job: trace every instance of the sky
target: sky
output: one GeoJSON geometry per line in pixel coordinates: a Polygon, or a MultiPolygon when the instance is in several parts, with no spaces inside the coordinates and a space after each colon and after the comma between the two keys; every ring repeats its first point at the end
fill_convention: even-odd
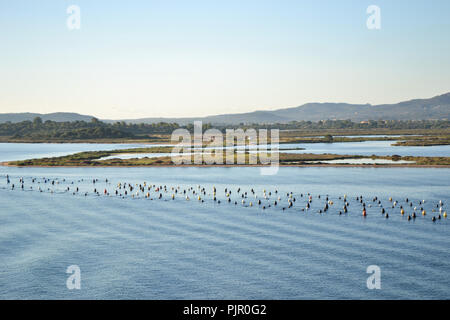
{"type": "Polygon", "coordinates": [[[192,117],[293,107],[309,102],[394,103],[415,98],[427,98],[450,91],[450,1],[446,0],[369,0],[318,0],[314,1],[260,0],[160,0],[127,1],[87,0],[0,0],[0,113],[19,112],[74,112],[96,116],[101,119],[130,119],[148,117],[192,117]],[[370,4],[380,7],[380,29],[369,29],[366,23],[371,14],[366,13],[370,4]],[[71,16],[66,9],[73,4],[80,8],[80,29],[69,29],[66,22],[71,16]]]}

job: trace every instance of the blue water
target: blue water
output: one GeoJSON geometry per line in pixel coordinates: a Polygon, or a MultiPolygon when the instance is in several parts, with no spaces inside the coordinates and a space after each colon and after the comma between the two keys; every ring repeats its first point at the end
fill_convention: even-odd
{"type": "Polygon", "coordinates": [[[283,144],[283,148],[305,148],[305,150],[283,150],[283,152],[290,153],[309,153],[320,154],[324,153],[337,154],[360,155],[371,156],[369,155],[386,156],[390,155],[411,156],[444,157],[450,157],[450,145],[436,146],[391,146],[396,141],[366,141],[362,142],[325,143],[301,144],[283,144]]]}
{"type": "MultiPolygon", "coordinates": [[[[321,154],[326,153],[337,154],[360,155],[370,156],[371,155],[378,155],[382,156],[389,155],[411,156],[450,157],[450,145],[438,146],[417,147],[391,146],[395,141],[366,141],[362,142],[328,143],[292,144],[279,144],[280,151],[284,153],[308,153],[321,154]],[[286,150],[286,149],[304,148],[306,150],[286,150]]],[[[92,151],[122,149],[131,148],[168,146],[168,144],[149,145],[141,144],[30,144],[0,143],[0,162],[6,161],[21,160],[36,158],[62,156],[84,151],[92,151]]],[[[107,158],[124,158],[122,159],[162,156],[166,156],[168,154],[131,154],[127,155],[115,155],[107,158]]],[[[239,150],[245,146],[239,146],[235,148],[239,150]]],[[[255,148],[256,146],[249,146],[255,148]]]]}
{"type": "Polygon", "coordinates": [[[448,219],[430,221],[439,200],[444,201],[443,209],[447,211],[450,198],[450,170],[414,168],[281,168],[275,176],[260,176],[258,168],[0,168],[0,298],[110,299],[440,299],[450,299],[450,249],[448,241],[450,226],[448,219]],[[120,197],[113,194],[118,182],[134,183],[167,187],[168,192],[150,191],[152,200],[145,198],[142,193],[120,197]],[[81,270],[81,290],[67,290],[65,269],[70,265],[78,265],[81,270]],[[381,269],[381,290],[369,290],[366,286],[368,265],[378,265],[381,269]],[[279,204],[263,210],[253,196],[246,198],[244,206],[236,192],[239,187],[243,193],[253,189],[266,206],[281,196],[279,204]],[[425,217],[419,214],[415,221],[407,221],[406,216],[414,210],[405,203],[406,196],[418,207],[423,206],[427,213],[425,217]],[[198,185],[207,189],[203,204],[197,200],[190,187],[198,191],[198,185]],[[378,196],[391,217],[386,220],[376,202],[371,202],[374,196],[378,196]],[[180,193],[171,201],[172,188],[188,189],[190,202],[180,193]],[[361,194],[368,205],[366,219],[361,215],[362,207],[355,197],[361,194]],[[334,203],[326,214],[317,212],[324,207],[326,193],[334,203]],[[286,192],[292,192],[296,200],[292,208],[281,210],[288,204],[286,192]],[[348,194],[349,214],[341,215],[344,194],[348,194]],[[308,191],[313,197],[310,211],[304,211],[308,191]],[[226,202],[225,188],[232,189],[232,203],[226,202]],[[217,187],[217,197],[222,203],[213,202],[212,186],[217,187]],[[6,173],[15,185],[14,191],[6,182],[6,173]],[[19,187],[19,178],[25,179],[24,192],[19,187]],[[393,209],[389,197],[400,202],[393,209]],[[406,208],[405,217],[400,214],[400,204],[406,208]],[[263,188],[270,199],[263,199],[263,188]],[[100,192],[99,196],[93,193],[94,187],[100,192]],[[77,186],[80,192],[71,194],[77,186]],[[111,195],[103,195],[105,188],[111,195]]]}
{"type": "Polygon", "coordinates": [[[0,161],[6,161],[23,160],[39,158],[63,156],[79,152],[90,151],[96,151],[120,149],[145,147],[156,146],[167,146],[165,145],[127,144],[98,144],[76,143],[53,144],[49,143],[0,143],[0,161]]]}
{"type": "MultiPolygon", "coordinates": [[[[289,144],[279,144],[279,152],[286,153],[300,154],[304,153],[321,154],[327,153],[334,154],[357,155],[372,156],[370,155],[385,156],[395,155],[406,156],[444,157],[450,157],[450,145],[434,146],[391,146],[396,141],[366,141],[362,142],[325,143],[315,143],[303,144],[299,143],[289,144]]],[[[102,158],[102,160],[117,158],[122,159],[142,158],[146,157],[150,158],[172,156],[172,153],[144,153],[142,154],[119,154],[102,158]]],[[[253,150],[261,147],[254,145],[249,146],[239,146],[235,147],[239,152],[243,152],[245,148],[250,149],[249,153],[257,153],[259,150],[253,150]]],[[[263,145],[263,147],[270,149],[270,145],[263,145]]],[[[209,147],[205,149],[213,149],[209,147]]],[[[228,149],[228,146],[223,149],[228,149]]],[[[189,152],[184,155],[189,155],[189,152]]],[[[194,149],[197,151],[200,149],[194,149]]],[[[181,155],[177,153],[176,155],[181,155]]]]}
{"type": "MultiPolygon", "coordinates": [[[[325,143],[287,143],[279,144],[279,151],[285,153],[306,153],[321,154],[325,153],[338,154],[361,155],[375,155],[384,156],[389,155],[412,156],[421,156],[436,157],[434,156],[446,157],[450,157],[450,145],[428,146],[392,146],[397,141],[364,141],[362,142],[347,142],[325,143]]],[[[252,149],[261,148],[255,145],[251,145],[246,147],[252,149]]],[[[239,146],[235,149],[240,150],[245,148],[244,146],[239,146]]],[[[252,150],[249,152],[258,152],[252,150]]],[[[269,144],[266,148],[270,148],[269,144]]]]}

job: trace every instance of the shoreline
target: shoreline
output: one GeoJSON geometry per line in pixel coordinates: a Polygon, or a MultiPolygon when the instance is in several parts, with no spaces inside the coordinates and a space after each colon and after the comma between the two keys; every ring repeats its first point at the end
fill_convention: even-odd
{"type": "MultiPolygon", "coordinates": [[[[195,164],[173,165],[128,165],[106,165],[84,166],[83,165],[77,166],[50,166],[36,165],[24,166],[12,165],[7,162],[0,162],[1,167],[31,168],[156,168],[160,167],[169,168],[171,167],[176,168],[207,167],[207,168],[216,167],[230,168],[239,167],[271,167],[267,165],[255,164],[218,164],[214,165],[208,164],[195,164]]],[[[330,164],[324,163],[322,164],[281,164],[277,167],[300,167],[298,168],[307,167],[354,167],[377,168],[450,168],[450,165],[429,165],[407,164],[330,164]]]]}
{"type": "Polygon", "coordinates": [[[152,142],[138,141],[86,141],[80,140],[82,141],[60,141],[62,142],[54,141],[1,141],[0,139],[0,143],[11,144],[119,144],[117,145],[124,144],[122,145],[135,144],[141,145],[150,144],[172,144],[171,142],[151,141],[152,142]]]}

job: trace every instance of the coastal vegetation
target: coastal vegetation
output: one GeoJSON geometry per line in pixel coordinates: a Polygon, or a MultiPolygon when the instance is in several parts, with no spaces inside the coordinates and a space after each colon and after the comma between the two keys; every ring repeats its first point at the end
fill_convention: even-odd
{"type": "MultiPolygon", "coordinates": [[[[224,133],[228,129],[280,129],[280,143],[287,143],[352,142],[374,140],[419,140],[419,134],[433,137],[434,143],[448,144],[450,137],[450,120],[396,121],[380,121],[353,122],[349,120],[327,120],[318,122],[304,121],[293,121],[289,123],[260,124],[220,125],[215,125],[207,123],[203,124],[203,131],[213,128],[217,129],[224,133]],[[363,137],[344,137],[351,135],[366,135],[363,137]],[[371,137],[371,135],[386,135],[383,137],[371,137]],[[401,137],[393,137],[388,135],[401,135],[401,137]]],[[[14,123],[10,122],[0,123],[0,142],[52,142],[59,143],[68,142],[127,143],[131,142],[154,143],[170,142],[172,131],[182,128],[194,133],[194,124],[181,125],[174,123],[127,123],[123,121],[112,123],[106,123],[94,118],[89,122],[83,121],[64,122],[44,121],[37,116],[33,121],[25,121],[14,123]]],[[[412,141],[410,145],[414,145],[412,141]]]]}
{"type": "Polygon", "coordinates": [[[180,127],[176,124],[163,123],[153,124],[127,124],[124,122],[118,122],[114,124],[110,124],[102,122],[95,118],[88,122],[84,121],[64,122],[47,121],[43,122],[41,118],[37,117],[32,121],[26,121],[15,123],[8,122],[4,123],[0,123],[0,141],[7,142],[77,142],[84,141],[89,142],[120,141],[140,140],[151,141],[165,141],[168,135],[174,130],[180,127]]]}
{"type": "MultiPolygon", "coordinates": [[[[48,166],[69,167],[98,166],[102,167],[115,166],[127,167],[138,166],[177,166],[173,161],[172,157],[168,156],[152,157],[139,157],[139,153],[171,153],[172,147],[156,147],[154,148],[140,148],[124,149],[108,151],[94,151],[82,152],[66,156],[16,161],[12,161],[4,164],[11,166],[48,166]],[[124,159],[120,159],[120,154],[131,154],[135,153],[137,158],[124,159]],[[114,159],[114,155],[119,156],[114,159]]],[[[366,158],[368,156],[356,155],[322,154],[302,153],[299,154],[279,152],[279,163],[281,166],[286,165],[296,165],[300,166],[305,165],[344,165],[348,164],[344,162],[337,164],[325,164],[321,161],[340,160],[352,160],[366,158]]],[[[374,160],[380,159],[393,161],[388,164],[378,164],[376,165],[427,166],[450,166],[450,157],[430,157],[400,156],[396,155],[390,156],[378,156],[372,155],[370,158],[374,160]],[[401,161],[407,161],[411,163],[399,162],[401,161]]],[[[270,149],[267,154],[253,153],[246,152],[244,155],[244,163],[234,165],[263,165],[260,160],[261,155],[271,157],[270,149]],[[257,160],[256,164],[250,161],[251,157],[257,160]]],[[[204,165],[208,164],[204,161],[200,164],[194,164],[194,154],[188,154],[181,156],[174,156],[185,159],[185,163],[181,166],[204,165]]],[[[220,166],[226,163],[225,158],[226,154],[223,153],[223,162],[214,165],[220,166]]],[[[234,154],[234,163],[237,163],[238,155],[235,149],[234,154]]]]}
{"type": "Polygon", "coordinates": [[[426,136],[418,137],[415,139],[404,141],[398,141],[392,145],[397,146],[426,146],[445,145],[449,145],[450,143],[450,135],[445,135],[447,136],[426,136]]]}

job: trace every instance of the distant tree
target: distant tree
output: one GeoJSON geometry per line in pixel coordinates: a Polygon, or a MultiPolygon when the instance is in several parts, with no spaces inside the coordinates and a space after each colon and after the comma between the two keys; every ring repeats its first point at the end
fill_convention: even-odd
{"type": "Polygon", "coordinates": [[[42,124],[43,122],[41,117],[35,117],[33,120],[33,124],[36,126],[38,126],[42,124]]]}

